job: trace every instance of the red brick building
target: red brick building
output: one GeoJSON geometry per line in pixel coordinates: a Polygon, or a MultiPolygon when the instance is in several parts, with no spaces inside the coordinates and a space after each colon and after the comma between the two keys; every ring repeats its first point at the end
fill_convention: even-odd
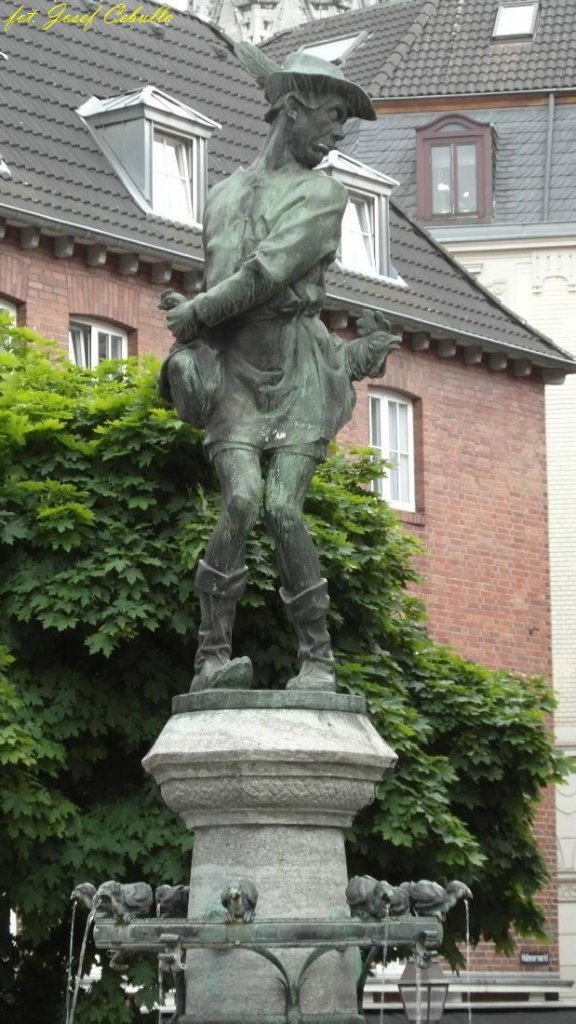
{"type": "MultiPolygon", "coordinates": [[[[167,284],[191,295],[201,287],[202,257],[200,223],[206,174],[210,183],[252,158],[265,131],[262,100],[252,79],[240,68],[227,41],[215,28],[186,13],[175,14],[171,25],[120,26],[93,21],[88,39],[77,26],[18,26],[2,41],[7,60],[0,65],[7,114],[0,149],[0,305],[12,310],[18,321],[70,346],[71,357],[86,365],[108,355],[166,353],[171,341],[157,304],[167,284]]],[[[340,435],[343,443],[374,444],[396,463],[384,494],[425,546],[423,592],[435,638],[490,666],[550,675],[550,647],[544,409],[544,387],[576,369],[571,358],[505,308],[458,265],[389,199],[394,183],[351,160],[333,158],[325,169],[347,183],[352,200],[340,258],[330,275],[326,317],[333,329],[350,338],[362,307],[382,310],[403,333],[403,347],[391,357],[386,379],[361,385],[355,418],[340,435]]],[[[544,801],[539,832],[549,864],[554,865],[554,808],[544,801]]],[[[544,895],[555,935],[554,888],[544,895]]],[[[555,941],[549,946],[551,972],[557,968],[555,941]]]]}

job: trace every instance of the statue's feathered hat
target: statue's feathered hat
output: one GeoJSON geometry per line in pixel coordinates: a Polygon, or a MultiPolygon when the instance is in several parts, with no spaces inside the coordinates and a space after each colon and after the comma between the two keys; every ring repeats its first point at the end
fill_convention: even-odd
{"type": "Polygon", "coordinates": [[[333,93],[345,99],[349,108],[349,116],[370,120],[376,120],[376,114],[369,96],[362,88],[346,79],[341,69],[334,64],[311,54],[299,51],[289,55],[282,66],[270,58],[259,48],[248,42],[243,41],[236,44],[235,52],[241,64],[261,85],[270,104],[274,106],[280,98],[288,93],[306,89],[333,93]]]}

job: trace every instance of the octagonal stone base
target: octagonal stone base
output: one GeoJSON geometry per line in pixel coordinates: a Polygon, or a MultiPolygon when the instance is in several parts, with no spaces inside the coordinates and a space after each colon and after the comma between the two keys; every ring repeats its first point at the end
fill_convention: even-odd
{"type": "MultiPolygon", "coordinates": [[[[376,785],[397,757],[367,720],[362,699],[338,694],[308,694],[276,692],[210,692],[176,698],[174,713],[143,764],[154,776],[169,807],[180,814],[195,834],[191,875],[190,918],[222,917],[221,890],[244,877],[254,881],[259,891],[256,918],[310,919],[349,916],[345,898],[347,875],[343,835],[358,810],[373,800],[376,785]]],[[[285,993],[278,968],[252,951],[237,949],[228,951],[194,950],[187,955],[187,1002],[184,1024],[258,1024],[285,1020],[285,993]]],[[[356,981],[361,966],[356,950],[327,952],[305,971],[299,1004],[303,1022],[357,1024],[356,981]]],[[[293,975],[312,949],[274,949],[293,975]]]]}

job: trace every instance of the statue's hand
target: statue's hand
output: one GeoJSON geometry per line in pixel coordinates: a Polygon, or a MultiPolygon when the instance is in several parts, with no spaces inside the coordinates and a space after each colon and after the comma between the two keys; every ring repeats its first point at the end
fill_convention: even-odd
{"type": "Polygon", "coordinates": [[[168,294],[164,293],[162,299],[163,308],[167,309],[166,316],[167,326],[173,335],[178,346],[188,344],[195,340],[199,331],[200,323],[194,309],[194,300],[187,300],[177,293],[169,292],[168,294]]]}
{"type": "Polygon", "coordinates": [[[357,330],[359,337],[354,341],[348,343],[345,350],[346,366],[350,380],[360,380],[366,377],[375,378],[384,375],[387,356],[401,345],[401,336],[390,333],[390,325],[381,312],[364,310],[361,317],[357,322],[357,330]]]}

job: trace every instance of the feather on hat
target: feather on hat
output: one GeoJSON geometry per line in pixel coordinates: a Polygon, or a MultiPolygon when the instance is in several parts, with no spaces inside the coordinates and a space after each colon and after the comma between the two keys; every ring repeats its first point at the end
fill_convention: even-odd
{"type": "Polygon", "coordinates": [[[370,120],[376,120],[376,114],[369,96],[362,88],[346,79],[341,69],[334,64],[313,55],[298,51],[289,55],[282,66],[270,58],[257,47],[245,40],[236,44],[235,52],[241,64],[256,80],[264,90],[267,100],[273,105],[284,95],[302,88],[317,89],[322,92],[329,90],[347,101],[349,108],[349,116],[370,120]]]}

